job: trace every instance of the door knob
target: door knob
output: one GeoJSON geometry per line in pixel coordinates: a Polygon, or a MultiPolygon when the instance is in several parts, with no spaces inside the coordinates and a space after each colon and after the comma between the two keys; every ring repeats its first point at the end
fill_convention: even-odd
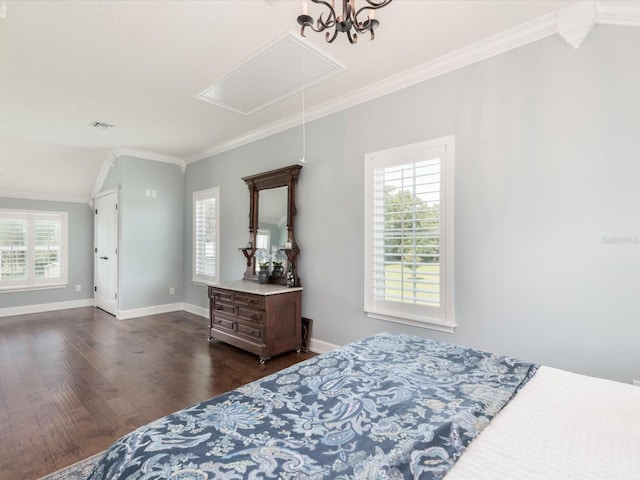
{"type": "Polygon", "coordinates": [[[99,258],[101,259],[108,260],[108,257],[103,257],[105,256],[101,257],[99,258]]]}

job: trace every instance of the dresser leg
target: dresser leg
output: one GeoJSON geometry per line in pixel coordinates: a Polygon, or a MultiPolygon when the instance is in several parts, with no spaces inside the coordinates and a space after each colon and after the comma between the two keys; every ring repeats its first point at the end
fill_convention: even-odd
{"type": "Polygon", "coordinates": [[[263,365],[267,362],[266,361],[270,359],[272,357],[266,357],[260,356],[259,359],[260,364],[263,365]]]}

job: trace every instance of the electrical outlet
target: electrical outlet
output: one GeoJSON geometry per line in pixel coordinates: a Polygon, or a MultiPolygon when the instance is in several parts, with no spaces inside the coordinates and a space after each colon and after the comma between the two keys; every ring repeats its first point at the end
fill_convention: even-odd
{"type": "Polygon", "coordinates": [[[633,385],[640,386],[640,380],[633,380],[633,385]]]}
{"type": "Polygon", "coordinates": [[[75,287],[75,291],[77,292],[81,292],[81,285],[79,284],[78,283],[75,287]]]}
{"type": "Polygon", "coordinates": [[[175,294],[175,290],[174,287],[170,287],[169,292],[170,295],[174,295],[175,294]]]}
{"type": "Polygon", "coordinates": [[[151,197],[151,189],[146,189],[145,192],[145,196],[147,197],[151,197]]]}

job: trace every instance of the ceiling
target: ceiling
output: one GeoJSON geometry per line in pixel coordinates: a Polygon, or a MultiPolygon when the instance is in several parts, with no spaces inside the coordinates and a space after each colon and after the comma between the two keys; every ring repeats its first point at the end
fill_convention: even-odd
{"type": "MultiPolygon", "coordinates": [[[[292,32],[299,39],[297,16],[302,12],[301,0],[112,1],[67,1],[7,0],[5,18],[0,18],[0,192],[57,192],[49,187],[57,177],[34,175],[40,171],[72,169],[78,174],[64,180],[63,189],[69,197],[89,195],[106,155],[117,148],[144,152],[163,160],[192,162],[269,130],[273,124],[290,125],[300,122],[301,96],[299,92],[246,115],[195,98],[199,93],[268,46],[292,32]],[[107,130],[91,127],[96,120],[116,126],[107,130]]],[[[324,35],[308,31],[305,42],[345,69],[305,89],[305,105],[309,112],[326,110],[337,99],[343,100],[381,82],[574,3],[562,0],[474,1],[397,0],[375,14],[381,24],[372,43],[363,35],[355,46],[340,35],[331,45],[324,42],[324,35]]],[[[309,13],[316,17],[322,10],[319,5],[309,4],[309,13]]]]}

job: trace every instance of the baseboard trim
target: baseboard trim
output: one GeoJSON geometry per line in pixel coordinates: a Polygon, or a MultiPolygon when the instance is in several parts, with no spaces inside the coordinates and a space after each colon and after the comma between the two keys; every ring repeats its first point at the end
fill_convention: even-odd
{"type": "Polygon", "coordinates": [[[320,340],[313,338],[310,339],[309,350],[312,352],[320,354],[327,353],[334,350],[338,349],[340,346],[333,344],[320,340]]]}
{"type": "Polygon", "coordinates": [[[118,310],[115,317],[120,320],[126,320],[146,316],[179,311],[184,309],[182,303],[175,303],[171,304],[168,304],[124,310],[118,310]]]}
{"type": "Polygon", "coordinates": [[[209,318],[209,311],[207,308],[187,303],[183,303],[183,308],[186,312],[206,318],[209,318]]]}
{"type": "Polygon", "coordinates": [[[93,298],[44,304],[29,305],[13,307],[0,308],[0,317],[4,317],[29,314],[60,310],[70,309],[91,306],[93,306],[93,298]]]}

